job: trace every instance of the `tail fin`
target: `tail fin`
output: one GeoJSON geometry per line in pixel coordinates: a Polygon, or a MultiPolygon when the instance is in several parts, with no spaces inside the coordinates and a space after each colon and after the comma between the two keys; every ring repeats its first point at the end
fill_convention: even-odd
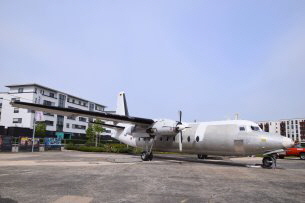
{"type": "Polygon", "coordinates": [[[125,94],[124,92],[120,92],[118,95],[117,101],[117,105],[116,114],[127,116],[129,116],[129,115],[126,99],[125,94]]]}

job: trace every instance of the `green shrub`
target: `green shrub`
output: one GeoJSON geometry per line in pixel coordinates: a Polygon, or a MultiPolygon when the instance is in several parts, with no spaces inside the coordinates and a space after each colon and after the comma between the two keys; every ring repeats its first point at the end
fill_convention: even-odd
{"type": "Polygon", "coordinates": [[[70,150],[74,150],[88,152],[101,152],[120,153],[128,153],[137,154],[141,153],[142,150],[138,148],[128,147],[124,144],[112,143],[114,144],[104,144],[98,147],[92,146],[85,146],[69,144],[65,146],[65,149],[70,150]]]}

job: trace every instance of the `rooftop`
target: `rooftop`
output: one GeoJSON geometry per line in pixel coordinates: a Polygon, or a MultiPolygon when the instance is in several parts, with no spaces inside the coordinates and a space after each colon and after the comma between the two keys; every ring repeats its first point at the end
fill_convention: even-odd
{"type": "Polygon", "coordinates": [[[90,101],[86,99],[84,99],[80,97],[75,96],[61,91],[53,89],[54,88],[50,88],[36,83],[30,83],[26,84],[17,84],[7,85],[6,87],[10,88],[13,87],[18,87],[33,86],[38,87],[52,91],[64,94],[74,98],[89,102],[91,102],[99,105],[103,107],[107,107],[107,106],[90,101]]]}

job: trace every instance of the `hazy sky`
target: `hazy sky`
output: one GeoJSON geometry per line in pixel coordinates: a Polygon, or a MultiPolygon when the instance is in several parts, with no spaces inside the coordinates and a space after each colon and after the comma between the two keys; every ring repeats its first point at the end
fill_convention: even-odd
{"type": "Polygon", "coordinates": [[[179,108],[183,111],[185,121],[197,120],[202,121],[228,119],[237,111],[242,119],[259,120],[305,117],[305,1],[298,0],[272,1],[236,1],[172,0],[135,1],[99,0],[67,1],[59,0],[49,1],[35,0],[20,1],[0,0],[0,91],[7,91],[6,84],[37,83],[101,103],[108,106],[110,110],[115,109],[117,92],[126,91],[130,114],[134,116],[153,118],[166,118],[177,119],[179,108]]]}

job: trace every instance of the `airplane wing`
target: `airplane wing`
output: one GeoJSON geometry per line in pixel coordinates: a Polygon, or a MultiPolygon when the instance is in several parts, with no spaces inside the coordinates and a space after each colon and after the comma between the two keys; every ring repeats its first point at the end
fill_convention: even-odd
{"type": "Polygon", "coordinates": [[[24,102],[16,101],[14,102],[10,102],[13,107],[23,108],[36,111],[41,111],[49,113],[56,114],[64,116],[82,116],[91,118],[100,119],[104,121],[111,121],[121,123],[127,123],[140,125],[144,127],[148,127],[150,125],[154,123],[154,120],[150,119],[136,117],[124,116],[115,114],[111,114],[103,112],[94,112],[71,108],[65,108],[53,106],[49,106],[38,104],[24,102]]]}

